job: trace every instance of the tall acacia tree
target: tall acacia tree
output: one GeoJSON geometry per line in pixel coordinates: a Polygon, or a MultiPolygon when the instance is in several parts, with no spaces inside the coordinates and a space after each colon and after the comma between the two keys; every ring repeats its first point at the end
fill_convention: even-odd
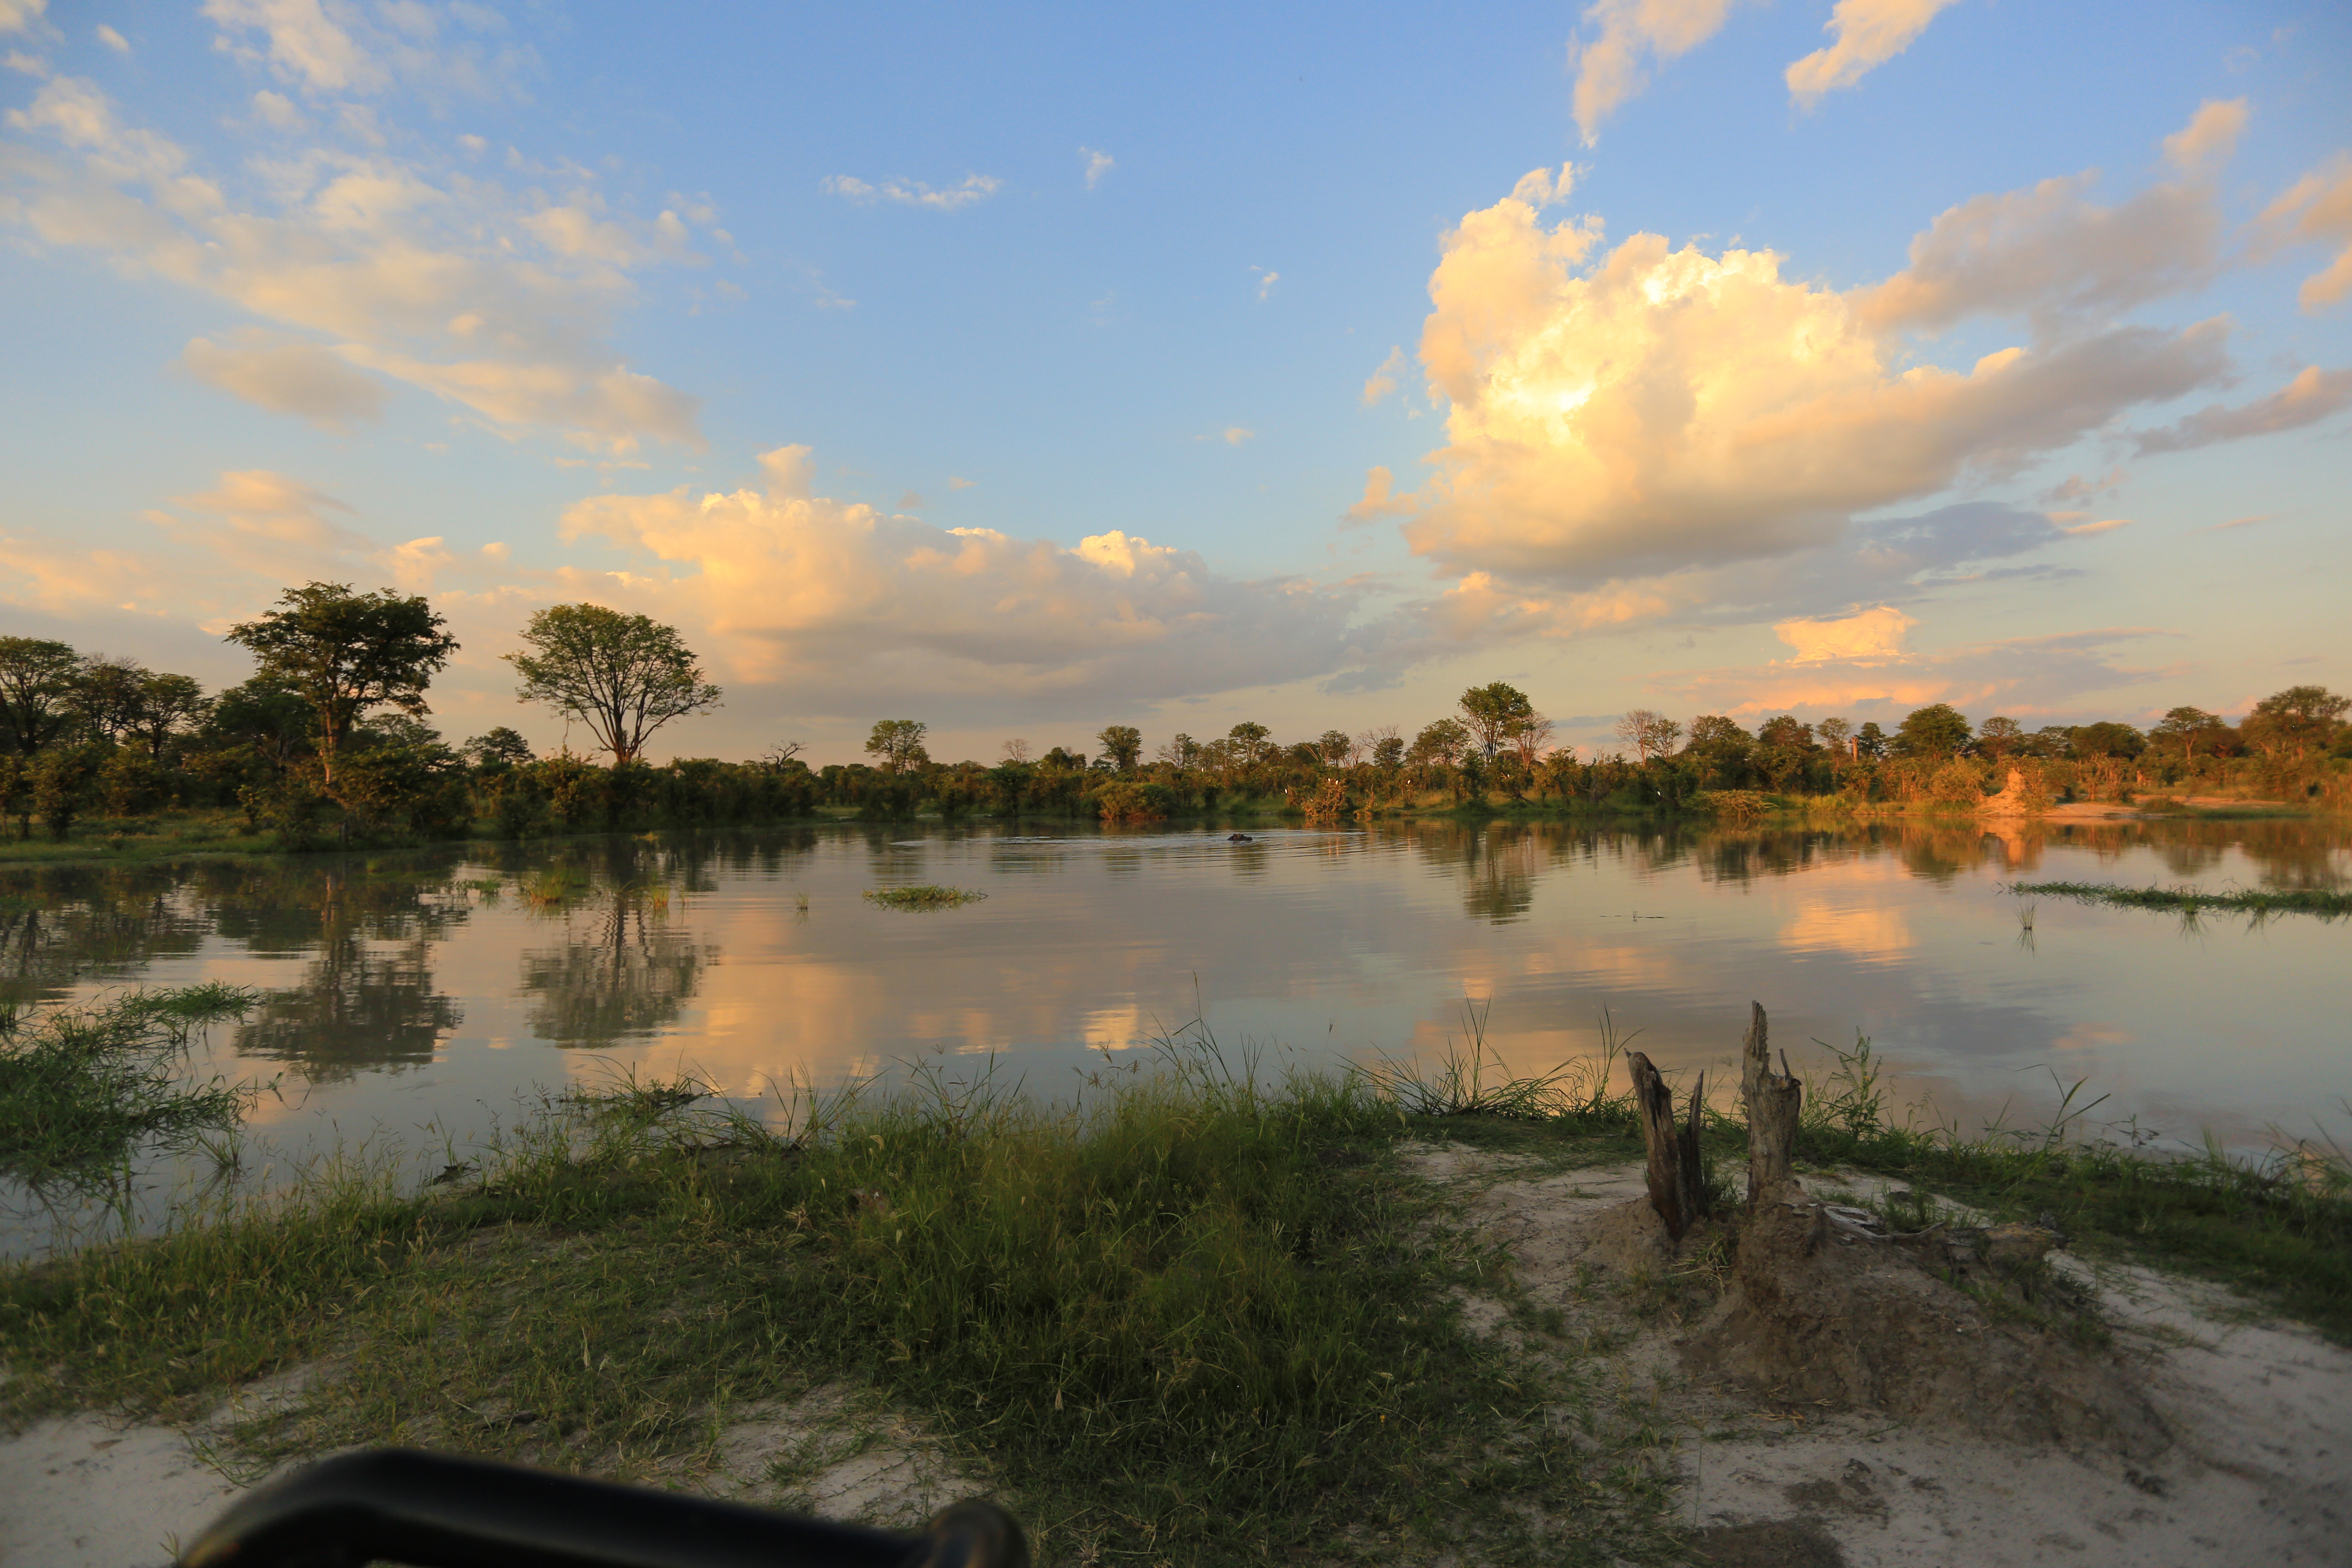
{"type": "Polygon", "coordinates": [[[385,589],[357,595],[345,584],[314,582],[282,592],[279,608],[231,628],[225,639],[243,645],[256,656],[258,678],[269,678],[298,693],[312,710],[323,780],[331,790],[336,752],[360,718],[372,709],[388,706],[415,717],[430,711],[423,692],[459,646],[424,596],[401,596],[385,589]]]}
{"type": "Polygon", "coordinates": [[[81,660],[74,647],[61,642],[15,636],[0,637],[0,725],[5,725],[6,742],[14,750],[29,757],[69,728],[74,716],[71,705],[81,660]]]}
{"type": "Polygon", "coordinates": [[[618,767],[639,759],[648,736],[670,720],[718,708],[722,689],[706,681],[695,657],[674,629],[642,615],[627,615],[591,604],[554,605],[534,614],[521,634],[530,648],[503,656],[524,679],[518,700],[543,702],[585,723],[618,767]]]}

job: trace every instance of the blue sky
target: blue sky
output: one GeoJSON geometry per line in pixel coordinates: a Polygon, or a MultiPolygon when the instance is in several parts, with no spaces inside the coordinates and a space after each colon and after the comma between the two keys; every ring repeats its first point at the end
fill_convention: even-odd
{"type": "Polygon", "coordinates": [[[2352,681],[2343,598],[2352,350],[2352,26],[2336,6],[1646,0],[1549,8],[1100,11],[614,6],[246,0],[92,6],[0,0],[0,442],[12,480],[0,522],[0,622],[226,683],[245,671],[218,632],[312,577],[431,593],[466,645],[435,700],[452,739],[507,721],[550,744],[562,727],[515,702],[503,654],[533,608],[590,598],[677,623],[730,694],[726,710],[664,733],[679,752],[741,756],[787,736],[845,761],[876,717],[924,719],[940,755],[992,757],[1005,737],[1078,746],[1108,721],[1207,736],[1250,718],[1287,735],[1426,723],[1467,684],[1510,679],[1588,749],[1622,709],[1890,719],[1929,700],[2035,722],[2244,705],[2287,683],[2352,681]]]}

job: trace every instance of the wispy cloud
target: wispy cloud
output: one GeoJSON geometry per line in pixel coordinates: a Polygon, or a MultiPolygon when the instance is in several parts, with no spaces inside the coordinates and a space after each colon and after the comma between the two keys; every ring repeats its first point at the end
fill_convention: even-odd
{"type": "Polygon", "coordinates": [[[2324,372],[2315,365],[2305,367],[2285,388],[2269,396],[2232,408],[2215,403],[2161,429],[2138,436],[2136,449],[2143,455],[2187,450],[2220,442],[2283,432],[2311,426],[2352,404],[2352,370],[2324,372]]]}
{"type": "Polygon", "coordinates": [[[876,184],[848,174],[828,176],[820,184],[825,192],[863,205],[884,202],[942,211],[953,211],[981,202],[1001,188],[1003,182],[995,177],[974,174],[954,185],[938,189],[919,181],[894,177],[876,184]]]}
{"type": "Polygon", "coordinates": [[[1116,160],[1111,154],[1090,148],[1082,146],[1077,150],[1084,163],[1084,177],[1087,190],[1094,190],[1104,177],[1116,167],[1116,160]]]}
{"type": "Polygon", "coordinates": [[[638,276],[661,265],[700,266],[688,216],[669,208],[648,219],[609,205],[593,171],[570,167],[543,172],[523,191],[374,149],[315,145],[257,161],[235,182],[223,181],[172,139],[129,122],[110,98],[87,79],[58,76],[6,123],[24,137],[10,171],[16,195],[5,213],[21,241],[47,248],[95,250],[119,268],[209,293],[278,330],[269,343],[236,335],[191,348],[190,371],[266,408],[298,413],[292,385],[330,388],[334,419],[365,416],[357,373],[337,374],[330,358],[413,384],[509,430],[554,429],[576,445],[617,454],[650,438],[698,446],[697,399],[625,364],[604,341],[606,318],[632,297],[638,276]]]}
{"type": "Polygon", "coordinates": [[[126,54],[131,50],[130,43],[124,36],[110,26],[101,24],[95,28],[95,36],[101,44],[115,52],[126,54]]]}
{"type": "Polygon", "coordinates": [[[1793,101],[1809,110],[1830,91],[1854,87],[1868,73],[1906,50],[1927,26],[1936,15],[1956,0],[1839,0],[1824,29],[1832,35],[1832,44],[1789,65],[1784,78],[1793,101]]]}
{"type": "Polygon", "coordinates": [[[1587,146],[1596,142],[1600,123],[1646,87],[1652,65],[1673,60],[1719,32],[1737,0],[1600,0],[1586,10],[1580,23],[1581,37],[1570,40],[1568,58],[1576,74],[1572,93],[1573,114],[1587,146]]]}
{"type": "Polygon", "coordinates": [[[1397,390],[1401,379],[1408,369],[1402,348],[1392,346],[1389,353],[1366,382],[1362,390],[1361,404],[1368,407],[1376,405],[1397,390]]]}

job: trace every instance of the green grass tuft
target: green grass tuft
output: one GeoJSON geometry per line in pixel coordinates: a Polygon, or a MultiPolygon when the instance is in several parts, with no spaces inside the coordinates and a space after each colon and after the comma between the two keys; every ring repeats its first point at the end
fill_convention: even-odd
{"type": "Polygon", "coordinates": [[[2191,916],[2209,911],[2245,913],[2259,918],[2288,913],[2312,914],[2327,921],[2352,915],[2352,891],[2313,889],[2242,890],[2209,893],[2193,888],[2127,888],[2115,885],[2069,882],[2015,883],[2008,891],[2069,899],[2083,902],[2164,911],[2191,916]]]}
{"type": "Polygon", "coordinates": [[[985,899],[986,892],[934,885],[913,886],[869,889],[863,895],[866,900],[887,908],[909,910],[929,910],[955,908],[985,899]]]}

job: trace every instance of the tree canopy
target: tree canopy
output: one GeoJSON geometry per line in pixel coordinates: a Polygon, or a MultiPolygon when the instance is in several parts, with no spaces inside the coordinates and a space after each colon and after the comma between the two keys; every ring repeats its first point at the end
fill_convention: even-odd
{"type": "Polygon", "coordinates": [[[1937,703],[1912,711],[1900,724],[1891,744],[1897,755],[1909,758],[1948,758],[1958,754],[1971,738],[1972,729],[1967,718],[1948,703],[1937,703]]]}
{"type": "Polygon", "coordinates": [[[424,596],[401,596],[385,589],[357,595],[345,584],[314,582],[282,592],[279,608],[231,628],[225,639],[243,645],[256,656],[258,674],[276,678],[301,696],[311,710],[324,779],[331,785],[336,752],[359,719],[373,708],[389,706],[415,716],[430,711],[424,691],[459,646],[424,596]]]}
{"type": "Polygon", "coordinates": [[[929,759],[923,744],[929,726],[921,721],[910,720],[883,720],[876,722],[864,747],[865,752],[879,758],[887,771],[896,773],[928,763],[929,759]]]}
{"type": "Polygon", "coordinates": [[[554,605],[534,614],[521,634],[530,648],[503,656],[524,679],[518,699],[545,703],[585,724],[619,767],[638,760],[649,735],[672,720],[719,707],[722,689],[706,681],[695,657],[674,629],[642,615],[628,615],[592,604],[554,605]]]}
{"type": "Polygon", "coordinates": [[[1102,755],[1108,758],[1115,771],[1125,773],[1133,771],[1141,757],[1142,737],[1139,730],[1130,726],[1110,725],[1102,730],[1097,738],[1102,749],[1102,755]]]}

